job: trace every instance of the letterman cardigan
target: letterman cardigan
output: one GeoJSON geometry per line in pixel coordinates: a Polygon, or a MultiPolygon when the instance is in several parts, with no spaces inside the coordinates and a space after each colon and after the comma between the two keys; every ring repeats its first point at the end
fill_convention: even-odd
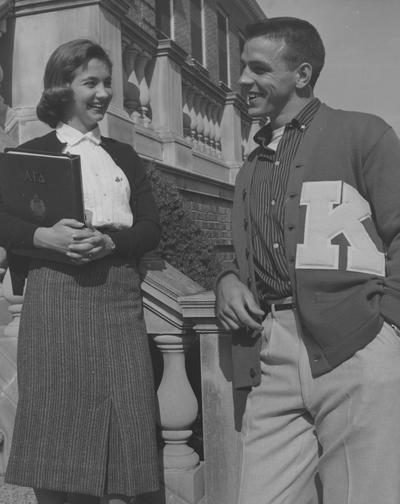
{"type": "MultiPolygon", "coordinates": [[[[114,252],[128,259],[137,260],[145,253],[157,247],[160,235],[159,215],[145,170],[139,157],[131,146],[111,138],[101,137],[101,145],[123,171],[127,178],[131,188],[130,206],[135,219],[133,226],[129,228],[107,232],[111,237],[116,247],[114,252]]],[[[0,201],[0,245],[8,250],[8,259],[14,294],[22,294],[24,284],[29,268],[29,258],[11,253],[13,248],[33,248],[33,234],[40,225],[27,222],[6,213],[2,210],[0,201]]],[[[59,142],[55,130],[51,132],[41,137],[35,138],[21,145],[20,148],[45,152],[61,153],[66,144],[59,142]]]]}
{"type": "MultiPolygon", "coordinates": [[[[293,293],[297,324],[308,351],[313,376],[318,376],[331,370],[366,345],[378,334],[384,321],[400,326],[400,141],[391,127],[374,115],[336,110],[322,104],[305,132],[291,166],[285,199],[284,235],[286,256],[293,293]]],[[[257,157],[261,150],[257,147],[239,172],[236,182],[232,219],[232,231],[238,277],[250,288],[257,301],[258,297],[255,282],[250,211],[251,183],[257,157]]],[[[233,370],[233,384],[236,389],[246,388],[260,384],[260,336],[253,338],[245,327],[234,333],[232,350],[233,370]]]]}

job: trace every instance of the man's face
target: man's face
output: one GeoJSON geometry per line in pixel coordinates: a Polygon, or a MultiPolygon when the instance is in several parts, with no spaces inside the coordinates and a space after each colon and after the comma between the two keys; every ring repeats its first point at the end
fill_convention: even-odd
{"type": "Polygon", "coordinates": [[[239,81],[246,93],[250,116],[269,116],[272,122],[285,113],[296,94],[296,69],[290,71],[285,60],[286,43],[282,40],[270,39],[262,36],[250,39],[245,43],[241,59],[244,66],[239,81]]]}

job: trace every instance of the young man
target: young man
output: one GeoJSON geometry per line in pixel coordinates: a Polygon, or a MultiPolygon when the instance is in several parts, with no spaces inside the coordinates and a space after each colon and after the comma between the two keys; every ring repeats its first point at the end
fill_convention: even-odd
{"type": "Polygon", "coordinates": [[[237,177],[232,220],[237,269],[226,270],[218,279],[216,312],[224,328],[234,331],[232,351],[236,402],[248,394],[242,423],[243,451],[239,504],[400,504],[400,265],[400,141],[384,121],[372,115],[330,109],[313,96],[313,87],[324,64],[324,48],[318,32],[308,22],[294,18],[272,18],[249,27],[242,57],[244,68],[239,82],[247,91],[250,115],[269,119],[256,136],[259,146],[250,156],[237,177]]]}

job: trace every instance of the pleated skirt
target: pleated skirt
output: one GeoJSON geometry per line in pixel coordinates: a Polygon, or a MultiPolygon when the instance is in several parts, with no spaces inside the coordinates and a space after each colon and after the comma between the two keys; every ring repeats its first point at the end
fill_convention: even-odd
{"type": "Polygon", "coordinates": [[[17,358],[19,398],[10,456],[6,474],[6,482],[17,485],[101,496],[105,494],[122,494],[130,496],[158,490],[160,480],[156,441],[155,397],[151,359],[144,321],[139,277],[137,267],[111,256],[80,267],[36,260],[32,262],[28,278],[20,326],[17,358]]]}

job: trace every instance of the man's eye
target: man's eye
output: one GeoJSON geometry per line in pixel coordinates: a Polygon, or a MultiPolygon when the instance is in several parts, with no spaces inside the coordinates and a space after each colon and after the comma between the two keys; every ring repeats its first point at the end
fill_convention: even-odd
{"type": "Polygon", "coordinates": [[[96,86],[96,83],[93,81],[86,81],[85,84],[87,87],[91,87],[92,88],[96,86]]]}
{"type": "Polygon", "coordinates": [[[257,74],[260,75],[265,73],[268,71],[265,68],[261,67],[253,67],[252,71],[257,74]]]}

